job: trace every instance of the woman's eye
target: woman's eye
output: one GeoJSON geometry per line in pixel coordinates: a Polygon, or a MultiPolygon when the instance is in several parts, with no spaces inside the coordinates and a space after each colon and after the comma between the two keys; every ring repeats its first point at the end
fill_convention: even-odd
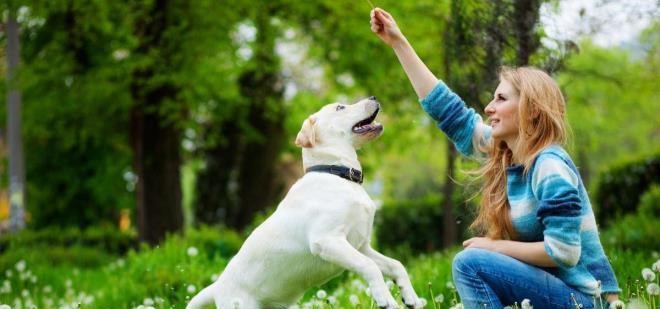
{"type": "Polygon", "coordinates": [[[346,107],[342,105],[338,105],[336,108],[336,111],[339,111],[344,109],[346,107]]]}

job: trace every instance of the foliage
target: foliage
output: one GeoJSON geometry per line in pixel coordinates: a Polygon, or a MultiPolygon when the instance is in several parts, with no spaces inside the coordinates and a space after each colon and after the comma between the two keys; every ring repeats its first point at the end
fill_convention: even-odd
{"type": "Polygon", "coordinates": [[[655,183],[641,196],[639,205],[637,210],[640,215],[644,216],[655,217],[660,218],[660,183],[655,183]]]}
{"type": "Polygon", "coordinates": [[[11,252],[18,248],[40,247],[47,246],[56,246],[64,248],[69,247],[81,247],[95,249],[113,255],[123,255],[131,249],[137,248],[137,238],[134,232],[129,231],[125,232],[120,231],[114,228],[105,227],[91,227],[84,230],[74,227],[63,228],[51,227],[38,230],[26,230],[18,234],[9,234],[0,236],[0,252],[4,253],[11,252]]]}
{"type": "Polygon", "coordinates": [[[598,221],[602,224],[607,224],[611,223],[613,219],[622,215],[636,212],[637,207],[641,197],[653,184],[660,183],[660,152],[652,156],[623,162],[613,166],[599,176],[598,184],[595,197],[595,201],[598,221]]]}
{"type": "MultiPolygon", "coordinates": [[[[429,195],[424,198],[392,202],[392,204],[386,204],[377,212],[375,222],[376,227],[374,236],[378,241],[378,246],[384,250],[394,252],[400,255],[415,255],[422,252],[430,252],[435,251],[443,247],[443,231],[442,224],[443,220],[442,197],[435,195],[429,195]]],[[[472,219],[470,215],[465,215],[465,208],[473,207],[459,198],[454,198],[456,223],[459,231],[463,231],[463,235],[459,235],[461,240],[467,237],[467,226],[471,223],[472,219]]]]}
{"type": "MultiPolygon", "coordinates": [[[[151,248],[145,246],[122,257],[111,256],[94,249],[74,247],[69,261],[59,262],[50,261],[49,251],[62,251],[61,247],[44,245],[35,250],[31,247],[21,246],[0,257],[0,302],[15,307],[28,307],[29,302],[40,308],[63,307],[104,308],[135,308],[140,305],[158,308],[183,308],[192,295],[213,281],[236,251],[242,239],[232,232],[218,227],[205,227],[200,230],[188,230],[185,236],[171,236],[159,246],[151,248]],[[81,260],[88,257],[94,262],[86,264],[81,260]],[[222,246],[228,247],[229,251],[223,251],[222,246]],[[82,254],[75,259],[75,254],[82,254]]],[[[418,296],[427,299],[427,308],[449,308],[460,301],[451,281],[451,265],[453,257],[459,248],[452,249],[427,255],[423,254],[404,262],[418,296]]],[[[347,272],[320,287],[309,289],[299,304],[302,307],[311,305],[317,308],[369,308],[373,306],[365,281],[353,272],[347,272]]],[[[608,248],[607,252],[623,292],[621,296],[624,301],[629,302],[634,294],[645,296],[645,301],[649,301],[644,282],[639,280],[642,269],[650,266],[658,257],[650,257],[649,248],[628,249],[608,248]]],[[[400,299],[396,285],[388,279],[393,295],[400,299]]],[[[402,257],[393,255],[397,260],[402,257]]]]}
{"type": "Polygon", "coordinates": [[[610,226],[602,234],[601,238],[604,246],[608,248],[635,250],[650,250],[660,248],[660,240],[657,236],[657,229],[660,224],[660,217],[656,216],[650,216],[639,213],[637,214],[627,214],[611,222],[610,226]]]}

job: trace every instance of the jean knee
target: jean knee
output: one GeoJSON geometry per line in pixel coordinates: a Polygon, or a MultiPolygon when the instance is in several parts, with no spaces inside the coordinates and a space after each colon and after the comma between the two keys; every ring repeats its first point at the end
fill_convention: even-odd
{"type": "Polygon", "coordinates": [[[452,263],[452,271],[454,275],[462,273],[473,273],[481,267],[483,263],[488,263],[488,251],[481,249],[469,248],[459,252],[454,257],[452,263]]]}

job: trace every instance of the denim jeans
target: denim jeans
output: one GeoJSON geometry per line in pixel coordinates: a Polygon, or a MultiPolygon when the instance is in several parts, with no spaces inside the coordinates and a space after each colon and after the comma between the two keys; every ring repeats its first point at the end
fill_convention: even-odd
{"type": "MultiPolygon", "coordinates": [[[[583,308],[594,308],[594,298],[593,297],[567,285],[562,281],[542,268],[533,266],[506,255],[482,249],[470,248],[459,252],[454,258],[452,268],[454,284],[465,308],[502,308],[506,306],[512,306],[516,301],[519,309],[524,299],[530,299],[530,305],[537,309],[546,308],[577,308],[576,303],[583,308]]],[[[608,304],[603,300],[602,307],[608,309],[608,304]]],[[[595,307],[601,309],[601,304],[599,303],[595,307]]],[[[597,298],[595,302],[599,302],[597,298]]]]}

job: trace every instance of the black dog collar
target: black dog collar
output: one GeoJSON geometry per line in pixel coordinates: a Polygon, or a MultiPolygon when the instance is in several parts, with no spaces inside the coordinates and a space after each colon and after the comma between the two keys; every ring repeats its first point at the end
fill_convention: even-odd
{"type": "Polygon", "coordinates": [[[363,180],[363,176],[361,171],[351,168],[343,166],[335,165],[316,165],[306,169],[306,173],[311,172],[323,172],[333,174],[343,178],[357,183],[362,185],[363,180]]]}

